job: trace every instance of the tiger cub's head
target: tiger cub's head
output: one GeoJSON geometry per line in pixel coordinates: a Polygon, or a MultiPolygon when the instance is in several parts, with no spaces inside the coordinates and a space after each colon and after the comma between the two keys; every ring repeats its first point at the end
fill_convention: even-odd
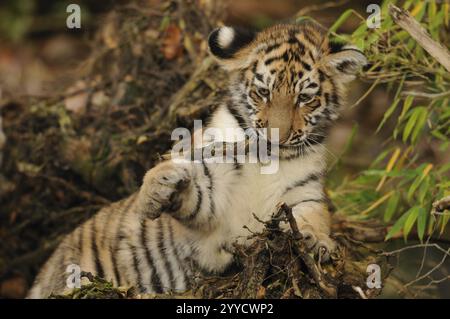
{"type": "Polygon", "coordinates": [[[308,21],[299,24],[277,25],[257,33],[227,26],[218,28],[210,34],[209,41],[210,52],[223,67],[234,75],[231,82],[231,93],[236,111],[241,119],[241,126],[248,128],[278,128],[281,149],[297,151],[322,142],[332,121],[337,118],[337,110],[341,104],[347,83],[353,79],[361,66],[366,65],[366,57],[354,47],[335,44],[329,41],[325,30],[317,24],[308,21]]]}

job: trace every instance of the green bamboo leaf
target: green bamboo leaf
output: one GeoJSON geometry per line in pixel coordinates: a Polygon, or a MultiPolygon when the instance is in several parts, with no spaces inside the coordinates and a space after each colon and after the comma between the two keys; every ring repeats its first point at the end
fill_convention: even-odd
{"type": "Polygon", "coordinates": [[[422,21],[422,20],[426,13],[427,5],[428,4],[424,3],[421,8],[417,15],[416,14],[415,18],[418,22],[422,21]]]}
{"type": "Polygon", "coordinates": [[[426,108],[424,107],[420,109],[419,114],[417,118],[417,121],[411,136],[411,140],[414,144],[416,142],[417,138],[427,122],[428,117],[428,113],[426,108]]]}
{"type": "Polygon", "coordinates": [[[362,23],[352,34],[352,38],[356,39],[360,37],[361,36],[365,36],[367,32],[367,25],[366,23],[362,23]]]}
{"type": "Polygon", "coordinates": [[[166,15],[162,18],[160,25],[160,30],[165,30],[169,25],[171,21],[171,20],[170,16],[166,15]]]}
{"type": "Polygon", "coordinates": [[[413,129],[416,124],[418,118],[420,114],[420,108],[414,108],[412,111],[407,123],[403,131],[403,134],[402,139],[405,144],[407,140],[413,129]]]}
{"type": "Polygon", "coordinates": [[[331,27],[330,26],[329,33],[331,33],[336,32],[339,27],[348,19],[353,12],[353,9],[347,9],[335,22],[331,27]]]}
{"type": "Polygon", "coordinates": [[[448,163],[447,163],[443,165],[437,170],[437,174],[439,175],[443,175],[444,174],[448,171],[450,170],[450,162],[448,163]]]}
{"type": "Polygon", "coordinates": [[[403,107],[400,115],[398,121],[399,124],[403,119],[409,110],[413,102],[414,98],[414,96],[408,96],[405,100],[403,104],[403,107]]]}
{"type": "Polygon", "coordinates": [[[418,217],[419,211],[420,211],[420,207],[416,206],[414,206],[410,211],[407,218],[406,219],[403,229],[403,236],[405,241],[407,241],[407,238],[412,228],[418,217]]]}
{"type": "Polygon", "coordinates": [[[441,225],[440,230],[440,235],[442,235],[444,233],[446,225],[447,225],[450,219],[450,214],[445,214],[440,216],[440,221],[441,225]]]}
{"type": "Polygon", "coordinates": [[[425,177],[423,174],[424,165],[422,165],[422,167],[418,169],[418,174],[414,181],[411,185],[408,191],[407,196],[408,201],[411,201],[414,194],[418,188],[421,184],[425,177]]]}
{"type": "Polygon", "coordinates": [[[399,99],[396,99],[393,103],[385,113],[381,122],[378,127],[376,131],[377,134],[383,126],[387,120],[392,114],[395,110],[400,101],[399,99]]]}
{"type": "Polygon", "coordinates": [[[437,130],[433,130],[432,132],[431,130],[431,134],[438,139],[442,141],[447,141],[447,137],[443,134],[437,130]]]}
{"type": "Polygon", "coordinates": [[[402,42],[404,40],[409,38],[410,36],[408,32],[402,30],[398,32],[392,36],[392,41],[398,42],[402,42]]]}
{"type": "Polygon", "coordinates": [[[437,8],[435,0],[429,0],[428,7],[428,22],[431,23],[435,19],[437,11],[437,8]]]}
{"type": "Polygon", "coordinates": [[[418,236],[421,242],[422,242],[425,231],[427,220],[428,215],[426,210],[425,209],[421,207],[422,208],[419,208],[417,224],[417,230],[418,236]]]}
{"type": "Polygon", "coordinates": [[[382,161],[386,158],[386,156],[392,152],[393,151],[389,149],[384,151],[376,157],[376,159],[372,162],[371,167],[375,167],[382,161]]]}
{"type": "MultiPolygon", "coordinates": [[[[411,0],[407,0],[403,5],[403,9],[408,10],[413,3],[415,1],[411,0]]],[[[386,2],[388,2],[387,0],[386,2]]]]}
{"type": "Polygon", "coordinates": [[[430,184],[430,176],[426,176],[426,177],[422,183],[421,184],[418,191],[419,203],[423,205],[425,204],[425,199],[427,195],[431,193],[430,184]]]}
{"type": "Polygon", "coordinates": [[[446,141],[447,142],[443,142],[439,147],[439,150],[442,152],[446,152],[448,149],[450,145],[450,142],[446,141]]]}
{"type": "Polygon", "coordinates": [[[444,23],[445,15],[444,9],[436,14],[435,18],[429,21],[429,30],[432,37],[434,39],[437,41],[439,41],[439,32],[441,28],[440,25],[441,27],[444,23]]]}
{"type": "Polygon", "coordinates": [[[387,203],[386,208],[384,215],[384,220],[385,222],[389,222],[394,214],[397,208],[400,198],[400,194],[397,192],[395,192],[389,199],[387,203]]]}
{"type": "Polygon", "coordinates": [[[385,238],[385,241],[389,240],[391,238],[396,234],[402,229],[405,222],[410,212],[409,209],[407,212],[403,214],[391,228],[387,234],[385,238]]]}

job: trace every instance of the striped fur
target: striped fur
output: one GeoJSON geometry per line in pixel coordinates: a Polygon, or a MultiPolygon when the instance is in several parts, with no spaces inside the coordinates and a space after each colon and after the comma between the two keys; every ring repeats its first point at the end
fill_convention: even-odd
{"type": "MultiPolygon", "coordinates": [[[[67,236],[52,255],[39,274],[29,294],[29,298],[41,298],[67,291],[66,280],[69,274],[65,272],[67,265],[78,264],[82,269],[110,280],[117,286],[134,286],[144,293],[158,293],[170,291],[182,291],[188,288],[199,272],[222,273],[233,261],[233,243],[248,244],[249,231],[261,231],[263,225],[254,218],[253,213],[263,220],[269,219],[278,203],[285,202],[291,206],[307,246],[316,253],[322,252],[325,261],[336,245],[330,238],[329,215],[323,188],[324,173],[326,169],[324,139],[332,122],[336,119],[339,106],[343,103],[345,85],[365,62],[364,56],[354,48],[329,43],[324,31],[314,23],[305,23],[297,25],[280,25],[256,33],[225,27],[213,31],[209,39],[211,53],[230,74],[231,81],[228,95],[210,119],[209,126],[222,131],[233,127],[240,133],[242,129],[266,127],[280,129],[280,156],[279,169],[275,174],[260,174],[261,163],[213,163],[205,161],[177,164],[170,160],[164,161],[147,172],[139,192],[102,210],[67,236]]],[[[241,141],[243,137],[238,133],[225,142],[241,141]]],[[[203,142],[201,137],[194,142],[203,142]]]]}

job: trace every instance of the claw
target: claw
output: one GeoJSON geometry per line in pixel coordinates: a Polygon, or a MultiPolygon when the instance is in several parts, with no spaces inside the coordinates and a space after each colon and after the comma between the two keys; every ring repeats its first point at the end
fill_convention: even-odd
{"type": "Polygon", "coordinates": [[[311,250],[317,258],[318,258],[319,262],[325,262],[329,260],[331,253],[335,250],[336,246],[334,242],[330,239],[328,235],[323,233],[317,232],[312,226],[308,225],[304,225],[299,231],[303,237],[303,241],[307,249],[311,250]]]}

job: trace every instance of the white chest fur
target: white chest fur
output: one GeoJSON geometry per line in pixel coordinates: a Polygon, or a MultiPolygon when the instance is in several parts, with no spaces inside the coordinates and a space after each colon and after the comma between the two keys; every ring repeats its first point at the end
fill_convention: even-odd
{"type": "MultiPolygon", "coordinates": [[[[279,160],[277,171],[271,174],[261,174],[261,163],[246,163],[241,166],[239,174],[230,174],[230,176],[220,176],[214,190],[218,213],[227,217],[222,219],[219,225],[209,236],[210,243],[218,246],[227,245],[234,241],[243,242],[250,234],[249,230],[254,231],[260,231],[263,226],[253,215],[257,215],[260,220],[268,220],[275,211],[277,205],[281,200],[283,194],[289,186],[300,180],[305,179],[311,172],[324,169],[324,153],[320,151],[291,160],[279,160]]],[[[221,107],[215,113],[208,127],[213,127],[223,132],[224,140],[228,142],[235,142],[243,139],[243,133],[234,117],[225,107],[221,107]],[[231,129],[237,130],[236,135],[224,134],[231,129]]]]}

